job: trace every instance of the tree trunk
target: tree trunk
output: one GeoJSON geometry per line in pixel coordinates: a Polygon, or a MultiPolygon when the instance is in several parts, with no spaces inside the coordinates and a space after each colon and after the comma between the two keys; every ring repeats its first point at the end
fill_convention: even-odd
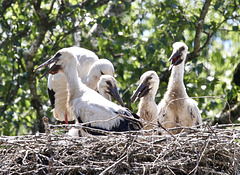
{"type": "Polygon", "coordinates": [[[43,27],[40,30],[40,31],[39,35],[37,39],[32,45],[28,51],[24,53],[24,58],[26,65],[27,71],[29,75],[27,80],[31,94],[31,104],[36,111],[37,113],[37,119],[32,129],[33,133],[36,133],[37,131],[42,132],[44,132],[44,125],[42,119],[44,117],[44,113],[41,102],[37,94],[36,82],[36,78],[33,72],[34,65],[33,60],[34,57],[38,49],[44,38],[47,31],[47,28],[43,27]]]}

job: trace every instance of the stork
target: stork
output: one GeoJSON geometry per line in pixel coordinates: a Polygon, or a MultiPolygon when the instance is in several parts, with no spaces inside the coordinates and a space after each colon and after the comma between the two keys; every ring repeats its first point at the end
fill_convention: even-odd
{"type": "Polygon", "coordinates": [[[50,59],[36,68],[34,71],[40,68],[48,65],[54,62],[54,64],[51,68],[47,73],[56,73],[62,70],[66,77],[68,85],[68,105],[70,111],[73,115],[75,119],[79,118],[80,122],[90,122],[89,126],[92,127],[110,131],[119,131],[138,130],[142,128],[142,124],[134,118],[135,114],[132,114],[129,110],[110,101],[105,98],[95,91],[89,88],[85,85],[78,79],[77,64],[77,57],[67,49],[61,49],[50,59]],[[56,71],[52,72],[53,68],[56,71]]]}
{"type": "Polygon", "coordinates": [[[117,87],[117,82],[115,78],[113,76],[109,75],[102,75],[100,78],[100,79],[97,84],[97,91],[104,97],[110,101],[111,101],[111,96],[117,101],[121,104],[120,105],[124,107],[124,104],[118,92],[117,87]]]}
{"type": "MultiPolygon", "coordinates": [[[[110,101],[111,101],[111,96],[117,101],[124,107],[124,104],[118,92],[117,87],[117,82],[115,78],[113,76],[109,75],[102,75],[100,78],[100,79],[97,84],[97,90],[102,96],[110,101]]],[[[90,135],[89,133],[81,129],[71,128],[68,132],[67,134],[70,136],[74,136],[76,137],[81,136],[86,137],[90,135]]]]}
{"type": "MultiPolygon", "coordinates": [[[[132,95],[131,100],[132,101],[136,102],[139,98],[140,100],[140,102],[138,106],[138,110],[137,115],[138,115],[144,120],[148,122],[155,123],[157,123],[157,116],[158,112],[157,105],[155,101],[155,97],[159,86],[159,78],[156,72],[154,71],[147,71],[140,77],[140,81],[139,85],[136,90],[134,94],[132,95]]],[[[152,125],[147,123],[148,124],[144,124],[144,129],[151,129],[153,128],[152,125]]]]}
{"type": "Polygon", "coordinates": [[[100,59],[96,61],[91,65],[91,66],[89,71],[87,75],[83,77],[81,77],[81,81],[85,84],[90,88],[94,90],[97,90],[97,84],[100,79],[101,76],[104,75],[109,75],[113,76],[115,71],[114,68],[112,64],[109,60],[105,59],[100,59]]]}
{"type": "MultiPolygon", "coordinates": [[[[98,59],[95,53],[89,50],[83,48],[77,47],[70,47],[66,49],[77,57],[77,65],[78,75],[81,79],[82,82],[92,89],[96,90],[97,83],[99,80],[101,75],[107,74],[112,76],[114,73],[114,68],[112,64],[109,60],[103,59],[98,59]]],[[[67,98],[68,92],[67,81],[65,76],[63,72],[59,72],[58,74],[49,74],[48,81],[48,91],[52,107],[54,108],[53,113],[55,118],[59,121],[65,121],[66,125],[69,122],[73,122],[73,118],[67,110],[67,98]]],[[[112,93],[113,97],[121,104],[122,100],[117,92],[112,93]]],[[[54,72],[54,69],[50,70],[54,72]]]]}
{"type": "MultiPolygon", "coordinates": [[[[201,115],[199,110],[197,106],[197,102],[189,97],[186,90],[183,80],[184,74],[184,66],[188,50],[187,44],[181,42],[177,42],[173,44],[173,50],[172,54],[169,59],[171,62],[170,69],[172,69],[171,74],[166,93],[165,93],[164,97],[158,105],[159,113],[158,115],[160,123],[166,128],[181,127],[181,126],[188,127],[199,125],[201,126],[202,122],[201,115]]],[[[175,134],[181,132],[176,130],[171,133],[175,134]]]]}
{"type": "MultiPolygon", "coordinates": [[[[73,118],[67,110],[67,97],[68,93],[67,86],[67,81],[65,76],[63,72],[59,72],[58,74],[49,74],[48,79],[48,92],[51,104],[53,108],[53,114],[55,118],[59,121],[65,121],[66,125],[69,122],[73,122],[73,118]]],[[[98,56],[93,52],[84,48],[74,46],[72,47],[65,48],[75,55],[76,55],[78,62],[77,69],[78,67],[78,73],[79,77],[86,77],[92,64],[98,60],[99,60],[98,56]]],[[[54,73],[54,69],[50,70],[54,73]]]]}

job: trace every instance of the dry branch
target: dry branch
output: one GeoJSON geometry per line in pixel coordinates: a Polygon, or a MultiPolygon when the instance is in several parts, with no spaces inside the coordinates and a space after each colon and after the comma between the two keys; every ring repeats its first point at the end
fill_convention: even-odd
{"type": "MultiPolygon", "coordinates": [[[[222,127],[232,127],[225,129],[220,129],[221,125],[211,127],[207,125],[201,129],[195,128],[181,128],[189,131],[178,134],[174,137],[167,135],[159,135],[157,134],[161,128],[148,131],[140,131],[136,133],[123,132],[122,134],[111,132],[106,136],[72,137],[65,134],[66,125],[46,126],[47,134],[42,134],[10,137],[4,136],[0,137],[0,174],[49,174],[112,174],[190,174],[206,174],[210,173],[217,174],[238,174],[240,169],[239,161],[240,159],[240,147],[239,142],[240,136],[240,132],[235,125],[225,125],[222,127]]],[[[79,124],[77,127],[86,127],[79,124]]]]}

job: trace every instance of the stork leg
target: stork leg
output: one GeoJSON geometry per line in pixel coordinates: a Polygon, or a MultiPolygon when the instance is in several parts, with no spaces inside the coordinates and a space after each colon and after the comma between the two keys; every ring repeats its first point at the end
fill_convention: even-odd
{"type": "Polygon", "coordinates": [[[67,113],[65,113],[65,124],[70,124],[68,122],[67,113]]]}

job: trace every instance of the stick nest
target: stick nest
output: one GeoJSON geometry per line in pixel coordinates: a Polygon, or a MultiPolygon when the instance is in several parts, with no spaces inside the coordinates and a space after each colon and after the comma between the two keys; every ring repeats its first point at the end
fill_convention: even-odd
{"type": "Polygon", "coordinates": [[[173,136],[169,135],[158,135],[159,129],[155,129],[148,131],[129,132],[121,133],[105,132],[106,136],[72,137],[61,131],[70,126],[49,125],[45,134],[41,134],[9,137],[11,136],[4,136],[0,137],[0,174],[239,174],[240,168],[239,159],[240,161],[240,131],[234,126],[230,129],[224,128],[205,126],[201,129],[191,128],[186,129],[179,134],[173,136]]]}

